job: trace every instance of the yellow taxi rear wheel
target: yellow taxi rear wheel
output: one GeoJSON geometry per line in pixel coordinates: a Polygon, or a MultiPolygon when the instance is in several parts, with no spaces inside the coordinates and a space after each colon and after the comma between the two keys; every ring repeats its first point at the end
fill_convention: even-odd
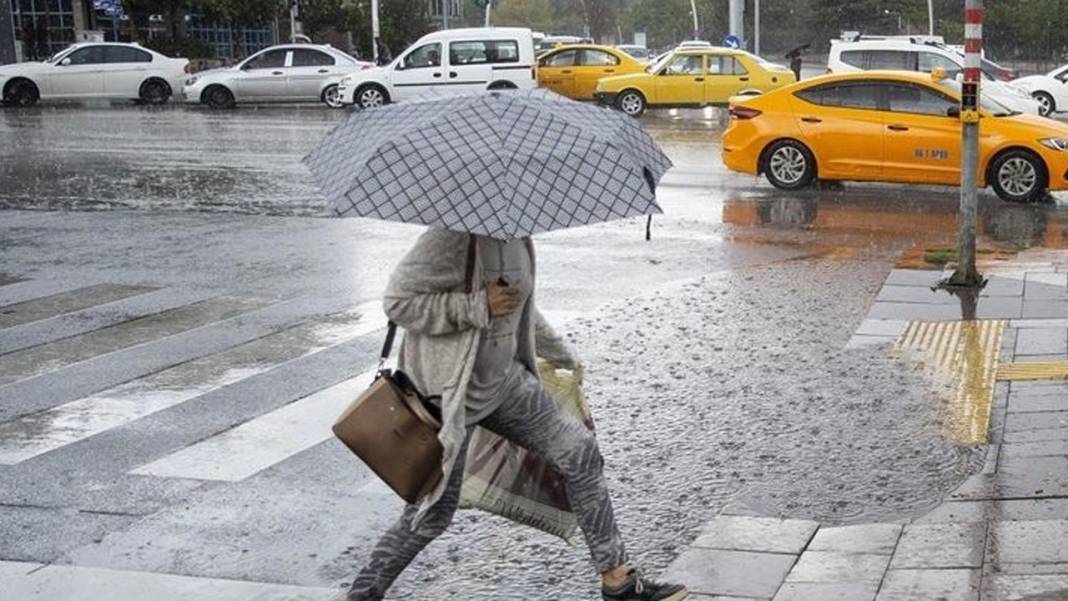
{"type": "Polygon", "coordinates": [[[1041,158],[1029,151],[1021,149],[1011,149],[998,155],[991,164],[987,179],[997,195],[1003,200],[1010,202],[1035,202],[1045,198],[1048,178],[1046,168],[1041,158]]]}
{"type": "Polygon", "coordinates": [[[787,190],[796,190],[806,187],[812,183],[816,175],[816,167],[815,160],[811,152],[805,145],[798,141],[790,139],[783,139],[770,144],[763,153],[762,163],[762,169],[769,182],[777,188],[787,190]]]}

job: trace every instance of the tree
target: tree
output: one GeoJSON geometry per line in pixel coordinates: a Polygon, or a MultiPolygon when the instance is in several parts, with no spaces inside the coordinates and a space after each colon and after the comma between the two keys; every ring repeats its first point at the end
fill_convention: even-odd
{"type": "Polygon", "coordinates": [[[551,0],[504,0],[495,4],[492,11],[492,23],[496,26],[510,26],[527,27],[535,31],[548,32],[554,30],[555,17],[551,0]]]}
{"type": "Polygon", "coordinates": [[[317,42],[330,31],[340,31],[346,27],[347,13],[342,4],[342,0],[301,0],[300,7],[300,19],[305,35],[317,42]]]}
{"type": "MultiPolygon", "coordinates": [[[[427,13],[427,3],[422,1],[408,0],[380,0],[380,22],[381,40],[394,54],[398,53],[420,37],[430,31],[427,13]]],[[[346,27],[353,33],[356,50],[359,56],[368,57],[372,56],[372,34],[370,4],[369,0],[361,0],[350,5],[347,11],[346,27]]]]}

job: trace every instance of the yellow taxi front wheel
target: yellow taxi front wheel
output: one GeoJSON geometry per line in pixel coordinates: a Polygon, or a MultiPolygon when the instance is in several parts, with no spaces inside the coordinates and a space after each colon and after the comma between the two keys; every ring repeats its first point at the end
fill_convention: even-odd
{"type": "Polygon", "coordinates": [[[628,115],[636,118],[641,116],[645,111],[647,107],[647,103],[645,98],[639,91],[631,89],[624,91],[617,96],[616,103],[616,108],[628,115]]]}
{"type": "Polygon", "coordinates": [[[785,190],[795,190],[803,188],[811,184],[816,176],[816,162],[811,152],[803,143],[790,139],[776,141],[768,146],[763,154],[762,169],[769,182],[777,188],[785,190]]]}
{"type": "Polygon", "coordinates": [[[1036,202],[1045,198],[1048,179],[1046,168],[1041,158],[1026,150],[1014,149],[999,154],[991,164],[987,179],[997,195],[1002,199],[1009,202],[1036,202]]]}

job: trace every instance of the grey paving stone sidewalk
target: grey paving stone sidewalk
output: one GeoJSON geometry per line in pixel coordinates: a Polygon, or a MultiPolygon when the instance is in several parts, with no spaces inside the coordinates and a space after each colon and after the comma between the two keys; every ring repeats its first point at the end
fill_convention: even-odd
{"type": "MultiPolygon", "coordinates": [[[[985,465],[928,514],[900,522],[829,527],[813,521],[724,514],[710,522],[691,546],[669,568],[663,578],[688,583],[696,601],[1060,601],[1068,598],[1068,381],[1000,381],[995,388],[985,465]]],[[[1001,349],[1001,362],[1068,361],[1068,275],[1060,266],[1037,264],[990,280],[983,299],[999,318],[1011,318],[1001,349]]],[[[909,320],[960,318],[958,307],[926,289],[937,273],[894,270],[851,345],[891,343],[909,320]]]]}

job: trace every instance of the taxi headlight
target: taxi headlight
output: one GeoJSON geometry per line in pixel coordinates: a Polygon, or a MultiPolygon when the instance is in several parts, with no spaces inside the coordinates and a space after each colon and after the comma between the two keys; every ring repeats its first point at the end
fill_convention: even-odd
{"type": "Polygon", "coordinates": [[[603,92],[604,90],[604,86],[602,82],[598,81],[595,86],[595,92],[603,92]]]}
{"type": "Polygon", "coordinates": [[[1068,152],[1068,139],[1062,138],[1047,138],[1039,140],[1041,144],[1049,148],[1057,151],[1068,152]]]}

